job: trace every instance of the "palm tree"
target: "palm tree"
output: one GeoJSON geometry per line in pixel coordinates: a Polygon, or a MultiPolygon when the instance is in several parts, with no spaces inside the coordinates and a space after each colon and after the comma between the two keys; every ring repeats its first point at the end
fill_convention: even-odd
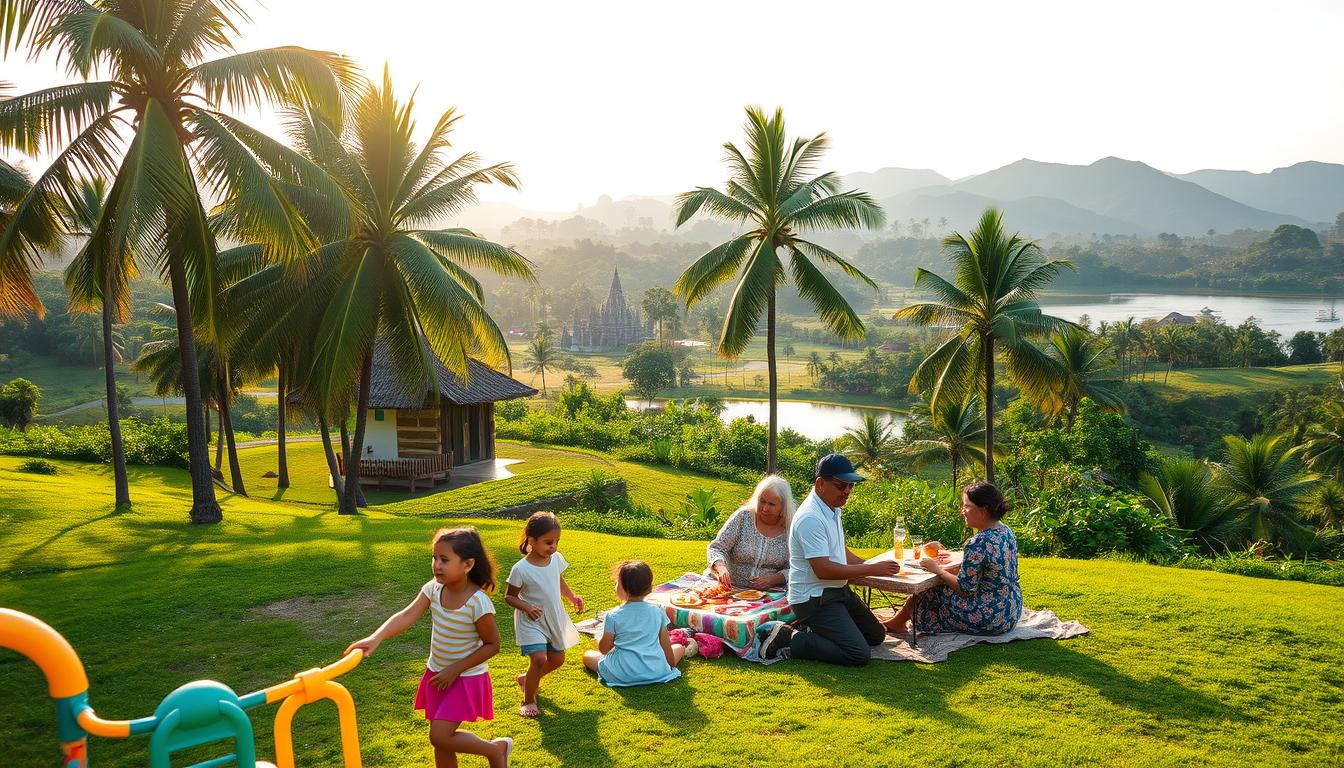
{"type": "Polygon", "coordinates": [[[849,457],[857,467],[866,467],[878,472],[885,471],[895,451],[898,433],[895,423],[890,419],[871,413],[865,413],[860,424],[847,429],[837,442],[836,446],[839,451],[849,457]]]}
{"type": "Polygon", "coordinates": [[[1304,551],[1311,536],[1311,529],[1301,522],[1301,512],[1318,478],[1302,469],[1299,459],[1300,447],[1289,447],[1284,436],[1261,433],[1247,440],[1235,435],[1225,436],[1226,454],[1224,461],[1215,465],[1218,486],[1229,495],[1231,503],[1241,516],[1248,531],[1255,541],[1266,541],[1292,552],[1304,551]]]}
{"type": "Polygon", "coordinates": [[[863,338],[863,322],[812,259],[828,263],[877,290],[877,285],[857,268],[828,249],[799,236],[801,232],[863,227],[880,230],[886,217],[869,195],[859,191],[840,191],[841,177],[831,172],[808,178],[830,143],[824,133],[808,139],[787,140],[782,109],[769,116],[758,106],[746,109],[747,155],[730,142],[723,145],[730,176],[723,191],[704,186],[678,196],[676,225],[680,227],[702,210],[717,218],[753,227],[748,231],[707,251],[682,273],[674,287],[689,308],[736,275],[737,282],[718,342],[719,355],[735,359],[745,350],[765,314],[769,401],[769,430],[766,472],[776,472],[777,437],[776,290],[788,280],[781,256],[787,254],[795,289],[817,312],[829,329],[842,339],[863,338]]]}
{"type": "Polygon", "coordinates": [[[657,340],[662,345],[664,338],[664,323],[670,323],[675,331],[678,319],[678,315],[675,296],[665,288],[655,287],[645,291],[642,301],[645,321],[657,323],[657,340]]]}
{"type": "Polygon", "coordinates": [[[422,229],[475,203],[475,187],[487,183],[517,184],[513,168],[506,163],[482,167],[474,152],[449,161],[442,158],[458,115],[451,108],[439,117],[422,148],[414,143],[413,102],[398,103],[386,69],[380,88],[368,83],[358,98],[349,121],[337,126],[312,109],[291,114],[292,139],[347,191],[353,221],[344,234],[318,248],[318,255],[331,260],[330,279],[310,298],[325,307],[313,348],[313,367],[304,382],[324,394],[322,403],[338,398],[355,404],[355,425],[340,512],[356,513],[359,463],[363,450],[375,338],[407,392],[430,390],[431,355],[436,355],[449,370],[465,380],[469,356],[507,366],[510,355],[504,336],[483,306],[484,289],[466,268],[483,267],[503,275],[535,280],[531,263],[513,250],[463,229],[422,229]],[[357,382],[353,397],[346,400],[352,382],[357,382]]]}
{"type": "Polygon", "coordinates": [[[825,366],[822,358],[819,352],[814,351],[810,353],[806,367],[807,373],[815,385],[819,384],[820,378],[825,366]]]}
{"type": "Polygon", "coordinates": [[[979,386],[985,410],[985,478],[993,483],[993,433],[995,360],[1001,355],[1009,373],[1028,389],[1047,390],[1056,371],[1050,360],[1028,340],[1072,326],[1067,321],[1043,314],[1035,298],[1036,292],[1050,283],[1063,268],[1072,268],[1071,262],[1045,259],[1036,243],[1005,234],[1000,211],[988,207],[968,239],[957,232],[942,240],[943,251],[956,269],[952,283],[922,267],[916,270],[914,287],[932,292],[938,301],[913,304],[898,311],[894,318],[928,326],[955,324],[957,329],[919,364],[910,383],[910,393],[929,391],[931,407],[936,409],[945,396],[958,401],[967,397],[979,386]]]}
{"type": "Polygon", "coordinates": [[[275,256],[295,256],[312,248],[312,234],[287,197],[324,187],[322,174],[308,174],[303,185],[277,184],[275,174],[297,175],[310,169],[298,154],[219,109],[225,105],[246,109],[264,102],[311,102],[326,110],[338,110],[354,71],[349,61],[334,54],[287,46],[233,54],[238,19],[248,19],[235,2],[215,3],[186,0],[145,0],[135,3],[93,3],[64,0],[31,0],[4,4],[0,25],[4,51],[26,44],[33,57],[51,53],[82,81],[0,101],[0,145],[33,154],[42,148],[56,149],[51,163],[16,206],[8,226],[0,234],[0,259],[10,260],[24,231],[78,201],[81,178],[113,178],[104,208],[91,235],[92,249],[111,254],[133,253],[153,261],[171,285],[181,353],[193,495],[190,519],[201,524],[223,518],[214,493],[208,460],[194,325],[215,329],[216,231],[242,242],[265,242],[275,256]],[[212,227],[207,220],[198,179],[215,199],[243,201],[246,214],[212,227]],[[222,50],[228,54],[211,61],[205,57],[222,50]],[[89,80],[104,71],[111,79],[89,80]]]}
{"type": "Polygon", "coordinates": [[[1334,477],[1337,482],[1344,484],[1344,401],[1332,400],[1322,406],[1319,421],[1310,425],[1305,432],[1305,441],[1302,447],[1302,456],[1312,470],[1334,477]]]}
{"type": "MultiPolygon", "coordinates": [[[[1286,390],[1276,397],[1277,402],[1270,419],[1276,429],[1292,429],[1291,443],[1295,445],[1302,444],[1308,429],[1312,424],[1316,415],[1314,406],[1318,403],[1318,399],[1300,390],[1286,390]]],[[[1322,414],[1328,416],[1328,403],[1322,409],[1322,414]]],[[[1310,458],[1304,454],[1304,458],[1310,463],[1310,458]]]]}
{"type": "MultiPolygon", "coordinates": [[[[44,253],[56,247],[61,239],[60,217],[54,209],[41,211],[39,215],[27,216],[15,229],[17,208],[30,192],[33,182],[25,171],[0,159],[0,232],[8,232],[14,227],[14,233],[8,246],[0,251],[0,318],[21,316],[29,311],[40,318],[46,310],[32,287],[32,269],[42,261],[44,253]]],[[[0,94],[6,89],[0,82],[0,94]]]]}
{"type": "Polygon", "coordinates": [[[1071,431],[1075,420],[1079,403],[1085,398],[1090,398],[1103,410],[1119,413],[1124,412],[1124,401],[1117,381],[1107,377],[1109,367],[1105,359],[1107,348],[1106,343],[1097,344],[1098,337],[1081,328],[1069,327],[1051,335],[1046,351],[1055,364],[1056,370],[1047,382],[1050,388],[1043,392],[1031,392],[1032,396],[1045,412],[1058,411],[1065,418],[1065,431],[1071,431]]]}
{"type": "Polygon", "coordinates": [[[1139,339],[1141,330],[1134,316],[1131,316],[1122,321],[1118,321],[1111,326],[1109,338],[1115,351],[1120,368],[1121,381],[1125,380],[1128,372],[1129,352],[1139,339]]]}
{"type": "Polygon", "coordinates": [[[1344,527],[1344,486],[1334,480],[1327,480],[1321,484],[1311,503],[1309,516],[1324,526],[1328,526],[1337,529],[1344,527]]]}
{"type": "Polygon", "coordinates": [[[1138,490],[1156,510],[1168,517],[1174,525],[1186,531],[1205,552],[1212,554],[1226,552],[1243,534],[1245,526],[1239,510],[1217,486],[1210,468],[1205,462],[1194,459],[1168,459],[1162,461],[1156,473],[1141,472],[1138,482],[1138,490]]]}
{"type": "Polygon", "coordinates": [[[535,335],[527,350],[527,356],[523,362],[523,368],[534,375],[541,374],[543,388],[542,392],[544,397],[547,391],[546,378],[546,372],[560,367],[562,360],[562,355],[559,349],[555,347],[547,336],[535,335]]]}
{"type": "Polygon", "coordinates": [[[969,466],[975,463],[984,464],[986,456],[984,438],[985,426],[977,396],[973,395],[964,400],[945,399],[936,405],[928,403],[927,427],[935,434],[934,438],[909,440],[901,451],[901,457],[909,460],[916,469],[944,460],[949,460],[951,464],[951,481],[954,488],[958,487],[959,472],[962,466],[969,466]]]}
{"type": "MultiPolygon", "coordinates": [[[[128,322],[130,306],[130,282],[137,273],[136,256],[128,250],[118,254],[104,252],[94,247],[95,241],[90,238],[80,250],[64,274],[72,310],[98,305],[100,309],[106,404],[114,470],[115,503],[117,507],[129,507],[131,503],[126,463],[119,419],[114,363],[121,360],[113,325],[128,322]]],[[[101,178],[83,182],[77,204],[69,210],[67,228],[70,233],[87,237],[93,233],[102,214],[106,193],[106,184],[101,178]]]]}

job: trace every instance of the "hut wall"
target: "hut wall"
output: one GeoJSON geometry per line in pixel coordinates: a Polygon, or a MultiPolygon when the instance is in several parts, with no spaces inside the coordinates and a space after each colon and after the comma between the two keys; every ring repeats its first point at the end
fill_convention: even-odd
{"type": "Polygon", "coordinates": [[[365,453],[364,458],[385,459],[393,459],[398,458],[397,409],[369,409],[366,421],[365,442],[365,453]],[[380,412],[383,417],[380,421],[377,417],[380,412]]]}

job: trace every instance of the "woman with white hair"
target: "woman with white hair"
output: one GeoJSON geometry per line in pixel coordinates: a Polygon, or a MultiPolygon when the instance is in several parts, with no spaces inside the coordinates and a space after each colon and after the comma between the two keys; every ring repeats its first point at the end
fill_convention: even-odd
{"type": "Polygon", "coordinates": [[[778,475],[768,475],[758,482],[750,499],[730,517],[707,548],[708,574],[729,588],[776,589],[786,583],[789,564],[787,532],[796,505],[788,482],[778,475]]]}

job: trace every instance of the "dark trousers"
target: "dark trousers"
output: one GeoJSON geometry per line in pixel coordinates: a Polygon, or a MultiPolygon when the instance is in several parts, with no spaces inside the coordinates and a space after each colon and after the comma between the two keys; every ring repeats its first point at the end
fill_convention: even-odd
{"type": "Polygon", "coordinates": [[[793,634],[790,644],[791,656],[796,659],[809,659],[847,666],[865,666],[870,660],[870,648],[881,644],[885,638],[885,629],[869,608],[847,587],[826,588],[821,596],[812,598],[803,603],[791,606],[801,629],[793,634]]]}

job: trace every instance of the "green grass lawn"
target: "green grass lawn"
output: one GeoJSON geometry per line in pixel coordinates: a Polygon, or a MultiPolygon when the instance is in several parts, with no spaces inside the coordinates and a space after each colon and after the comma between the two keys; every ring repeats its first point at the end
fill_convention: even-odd
{"type": "MultiPolygon", "coordinates": [[[[572,662],[544,682],[539,699],[546,716],[533,722],[514,715],[520,697],[510,680],[525,666],[514,645],[507,610],[500,612],[505,649],[492,663],[498,718],[475,729],[484,736],[513,735],[522,766],[717,766],[764,762],[805,766],[1192,765],[1338,765],[1344,757],[1339,589],[1105,561],[1025,559],[1021,568],[1027,603],[1089,624],[1092,634],[1066,642],[1037,641],[970,648],[935,666],[880,662],[856,671],[794,661],[765,668],[730,659],[685,661],[685,677],[667,685],[623,691],[602,688],[572,662]]],[[[428,575],[428,537],[439,521],[397,515],[395,502],[346,518],[322,506],[224,497],[224,523],[204,528],[185,524],[188,490],[183,472],[154,468],[133,469],[134,510],[113,512],[110,471],[100,466],[58,462],[62,473],[51,477],[17,473],[18,458],[0,456],[0,605],[36,614],[67,635],[89,670],[92,702],[105,718],[148,716],[163,695],[191,679],[216,678],[245,693],[338,657],[344,647],[411,599],[428,575]]],[[[410,704],[429,638],[424,625],[391,642],[343,680],[357,700],[365,766],[428,765],[427,725],[410,704]]],[[[595,609],[613,606],[608,570],[613,560],[644,557],[662,578],[703,566],[704,543],[638,539],[569,531],[560,544],[573,566],[566,576],[595,609]]],[[[0,652],[0,744],[7,766],[51,764],[56,744],[52,709],[37,669],[12,653],[0,652]]],[[[300,765],[338,765],[333,708],[320,706],[301,711],[296,736],[300,765]]],[[[145,766],[147,741],[93,741],[94,766],[145,766]]],[[[475,520],[505,570],[517,557],[518,520],[475,520]]],[[[631,482],[653,498],[686,481],[648,469],[631,482]]],[[[270,755],[272,708],[253,712],[262,755],[270,755]]],[[[575,459],[537,453],[529,461],[563,463],[575,459]]]]}
{"type": "MultiPolygon", "coordinates": [[[[0,370],[0,384],[6,383],[14,378],[22,377],[31,381],[42,390],[42,398],[39,404],[39,414],[50,414],[78,404],[94,400],[100,400],[107,394],[102,368],[89,365],[71,365],[52,358],[37,357],[32,363],[21,366],[7,366],[0,370]]],[[[128,387],[134,396],[151,394],[149,385],[130,371],[127,365],[121,364],[116,366],[117,380],[128,387]]],[[[102,415],[102,421],[106,421],[105,410],[102,415]]]]}
{"type": "Polygon", "coordinates": [[[1194,395],[1214,396],[1225,395],[1262,395],[1278,390],[1325,384],[1339,378],[1342,368],[1336,363],[1288,366],[1276,368],[1222,368],[1173,370],[1168,377],[1164,371],[1149,372],[1145,381],[1155,386],[1158,392],[1169,398],[1182,398],[1194,395]]]}

